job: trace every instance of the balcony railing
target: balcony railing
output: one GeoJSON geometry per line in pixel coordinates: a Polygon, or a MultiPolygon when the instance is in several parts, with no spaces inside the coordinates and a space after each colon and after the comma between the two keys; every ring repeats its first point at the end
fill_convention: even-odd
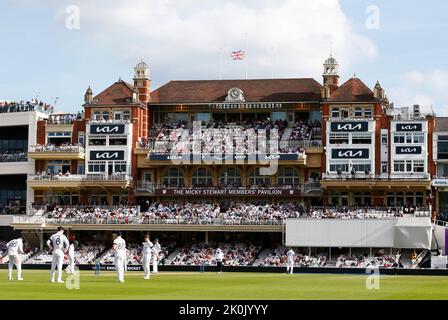
{"type": "Polygon", "coordinates": [[[85,175],[69,174],[43,174],[29,175],[27,180],[34,181],[133,181],[133,176],[126,174],[118,173],[116,174],[89,174],[85,175]]]}
{"type": "Polygon", "coordinates": [[[61,153],[78,153],[85,152],[85,151],[84,147],[80,146],[72,145],[68,146],[64,146],[44,145],[38,145],[36,146],[30,146],[29,148],[29,152],[39,152],[46,153],[50,152],[61,153]]]}
{"type": "Polygon", "coordinates": [[[279,225],[283,225],[285,220],[249,220],[237,218],[233,219],[224,219],[220,218],[210,219],[193,219],[185,218],[171,219],[147,218],[140,216],[133,216],[117,218],[60,218],[49,218],[42,216],[13,216],[13,224],[25,224],[29,223],[36,224],[80,224],[115,225],[208,225],[231,226],[244,226],[279,225]]]}
{"type": "Polygon", "coordinates": [[[8,153],[0,154],[0,163],[11,162],[26,162],[28,161],[28,157],[27,152],[22,152],[20,153],[14,153],[12,154],[8,153]]]}
{"type": "Polygon", "coordinates": [[[423,173],[391,174],[389,175],[385,174],[377,175],[361,173],[352,174],[350,173],[342,173],[340,176],[336,173],[323,174],[323,180],[357,180],[380,181],[391,180],[396,181],[419,180],[428,180],[429,182],[430,177],[430,173],[423,173]]]}

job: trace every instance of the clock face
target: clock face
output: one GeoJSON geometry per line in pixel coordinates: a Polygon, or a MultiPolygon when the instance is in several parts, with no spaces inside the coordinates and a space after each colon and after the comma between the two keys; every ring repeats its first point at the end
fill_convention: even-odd
{"type": "Polygon", "coordinates": [[[243,101],[244,101],[244,95],[242,91],[238,88],[231,88],[228,93],[228,98],[227,96],[226,100],[243,101]]]}
{"type": "Polygon", "coordinates": [[[239,97],[239,93],[236,89],[232,89],[234,90],[231,90],[230,95],[231,98],[236,99],[239,97]]]}

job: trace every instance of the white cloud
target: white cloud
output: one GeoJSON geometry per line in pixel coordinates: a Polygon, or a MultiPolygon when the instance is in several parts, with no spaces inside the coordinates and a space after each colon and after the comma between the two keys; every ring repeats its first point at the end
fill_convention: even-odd
{"type": "MultiPolygon", "coordinates": [[[[101,0],[97,1],[85,0],[76,0],[65,3],[79,5],[81,12],[81,32],[87,46],[104,45],[110,48],[110,53],[133,63],[141,57],[145,58],[159,74],[153,73],[153,80],[158,77],[167,79],[188,78],[216,78],[219,73],[219,48],[224,48],[223,74],[224,78],[240,78],[244,76],[245,66],[244,62],[231,62],[230,51],[245,49],[244,33],[248,34],[247,48],[249,67],[249,76],[253,78],[270,77],[272,68],[272,52],[275,52],[275,77],[313,77],[320,79],[323,61],[328,55],[331,40],[333,42],[334,54],[341,64],[341,70],[348,70],[350,64],[366,61],[375,57],[377,50],[375,45],[368,39],[354,32],[338,0],[320,0],[308,1],[286,0],[211,1],[199,0],[101,0]]],[[[58,22],[62,24],[65,19],[64,8],[60,7],[58,22]]]]}
{"type": "Polygon", "coordinates": [[[391,101],[394,101],[397,107],[407,106],[411,106],[415,104],[419,104],[423,106],[432,106],[436,114],[442,116],[448,116],[448,87],[447,83],[448,75],[448,70],[435,69],[433,70],[423,72],[419,71],[412,71],[405,73],[400,76],[401,81],[400,85],[388,89],[391,101]]]}

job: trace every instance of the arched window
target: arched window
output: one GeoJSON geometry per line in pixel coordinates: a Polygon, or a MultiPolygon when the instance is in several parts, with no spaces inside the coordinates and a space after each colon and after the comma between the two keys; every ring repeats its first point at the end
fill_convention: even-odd
{"type": "Polygon", "coordinates": [[[340,112],[339,108],[333,108],[332,111],[331,115],[333,119],[334,118],[339,118],[340,116],[340,112]]]}
{"type": "Polygon", "coordinates": [[[194,170],[192,178],[192,186],[203,187],[212,186],[213,184],[212,179],[212,175],[210,170],[206,168],[198,168],[194,170]]]}
{"type": "Polygon", "coordinates": [[[108,111],[104,111],[103,114],[103,119],[106,121],[108,121],[110,117],[110,115],[108,111]]]}
{"type": "Polygon", "coordinates": [[[184,184],[184,176],[182,172],[179,168],[176,168],[172,167],[174,168],[169,168],[165,173],[162,180],[162,184],[168,186],[172,186],[176,187],[183,186],[184,184]]]}
{"type": "Polygon", "coordinates": [[[238,187],[242,185],[241,180],[241,173],[239,169],[234,167],[228,167],[223,170],[220,177],[220,185],[227,186],[234,186],[238,187]]]}
{"type": "Polygon", "coordinates": [[[260,172],[260,168],[256,168],[252,170],[249,176],[249,185],[252,186],[267,186],[271,185],[271,176],[269,175],[261,175],[260,172]]]}
{"type": "Polygon", "coordinates": [[[126,121],[130,121],[131,117],[131,115],[130,111],[124,111],[123,114],[123,119],[126,121]]]}
{"type": "Polygon", "coordinates": [[[101,116],[100,112],[96,111],[95,111],[93,115],[93,119],[97,121],[98,121],[100,120],[101,116]]]}
{"type": "Polygon", "coordinates": [[[299,185],[300,183],[300,178],[298,172],[295,168],[291,167],[281,167],[279,171],[278,177],[277,181],[278,185],[299,185]]]}

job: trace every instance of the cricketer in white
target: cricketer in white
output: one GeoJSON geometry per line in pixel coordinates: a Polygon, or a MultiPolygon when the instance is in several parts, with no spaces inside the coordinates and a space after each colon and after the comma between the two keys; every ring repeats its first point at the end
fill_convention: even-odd
{"type": "Polygon", "coordinates": [[[51,253],[53,250],[51,269],[50,279],[51,283],[55,283],[54,282],[55,271],[57,268],[58,274],[57,283],[63,283],[62,277],[62,273],[64,258],[65,254],[67,254],[69,246],[69,242],[67,238],[64,234],[64,227],[58,227],[57,233],[53,234],[47,242],[47,246],[49,247],[51,253]]]}
{"type": "Polygon", "coordinates": [[[127,265],[126,258],[127,253],[126,248],[126,243],[124,239],[122,238],[122,234],[119,230],[116,234],[115,232],[115,238],[113,242],[113,248],[115,255],[115,266],[117,274],[118,280],[119,282],[124,283],[124,273],[127,265]]]}

